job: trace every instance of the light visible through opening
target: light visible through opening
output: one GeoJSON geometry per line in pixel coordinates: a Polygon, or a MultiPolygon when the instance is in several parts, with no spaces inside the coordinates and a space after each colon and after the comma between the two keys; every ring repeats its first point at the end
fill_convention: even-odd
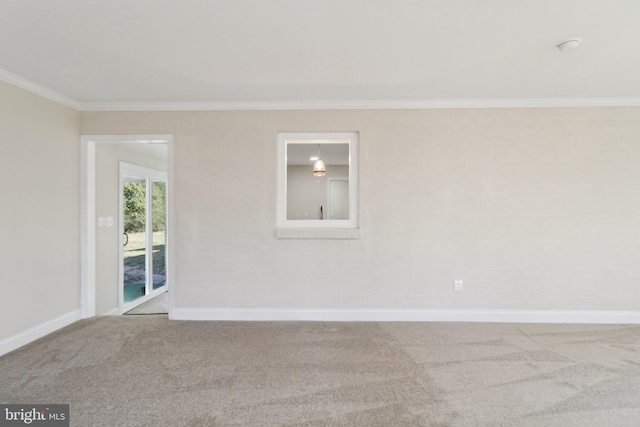
{"type": "Polygon", "coordinates": [[[319,177],[325,176],[326,172],[326,169],[323,161],[319,159],[315,161],[313,170],[313,174],[314,176],[319,177]]]}

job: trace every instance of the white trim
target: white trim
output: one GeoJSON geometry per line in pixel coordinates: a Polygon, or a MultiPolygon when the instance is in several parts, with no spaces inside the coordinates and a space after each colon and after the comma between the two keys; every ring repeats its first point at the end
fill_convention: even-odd
{"type": "Polygon", "coordinates": [[[475,322],[524,323],[581,323],[604,324],[640,324],[640,312],[634,311],[564,311],[542,310],[467,310],[407,309],[403,310],[383,309],[199,309],[175,308],[172,319],[179,320],[253,321],[388,321],[475,322]]]}
{"type": "Polygon", "coordinates": [[[176,285],[177,281],[175,272],[176,260],[176,253],[174,249],[174,242],[173,235],[175,229],[175,212],[173,208],[174,162],[174,146],[173,137],[169,138],[168,155],[168,162],[167,171],[168,177],[166,192],[167,208],[166,229],[165,239],[166,251],[165,256],[167,260],[166,267],[166,283],[171,285],[170,292],[168,289],[168,318],[172,319],[174,307],[175,307],[176,285]]]}
{"type": "Polygon", "coordinates": [[[83,110],[83,104],[77,101],[59,93],[33,82],[11,73],[3,69],[0,69],[0,80],[28,91],[34,94],[38,95],[76,110],[83,110]]]}
{"type": "Polygon", "coordinates": [[[82,318],[94,317],[96,313],[95,294],[96,258],[96,238],[95,223],[96,219],[95,202],[95,142],[82,136],[80,144],[81,162],[80,203],[80,250],[81,292],[81,302],[82,318]]]}
{"type": "MultiPolygon", "coordinates": [[[[119,160],[118,181],[118,225],[119,223],[118,237],[123,239],[124,233],[124,193],[123,189],[124,185],[124,179],[123,162],[119,160]]],[[[124,307],[124,243],[119,244],[118,253],[118,312],[122,315],[124,307]]],[[[128,242],[128,236],[127,238],[127,244],[128,242]]],[[[145,269],[146,267],[146,261],[145,263],[145,269]]]]}
{"type": "MultiPolygon", "coordinates": [[[[167,284],[173,286],[175,276],[174,269],[175,262],[173,246],[173,193],[172,189],[173,179],[173,147],[174,141],[172,135],[82,135],[80,140],[81,148],[81,181],[80,185],[81,211],[80,229],[81,247],[80,261],[81,265],[81,302],[82,318],[88,318],[96,315],[96,305],[95,296],[96,276],[95,265],[96,261],[95,234],[96,215],[95,210],[95,144],[100,143],[167,141],[168,146],[167,171],[168,186],[167,191],[167,220],[168,224],[166,237],[167,259],[167,284]]],[[[168,296],[169,308],[169,318],[171,318],[175,291],[171,291],[168,296]]]]}
{"type": "Polygon", "coordinates": [[[420,100],[372,100],[300,101],[265,101],[243,102],[91,102],[80,102],[0,68],[0,80],[16,86],[79,111],[232,111],[255,110],[322,110],[345,109],[430,109],[471,108],[537,108],[560,107],[631,107],[640,106],[640,97],[588,98],[522,98],[500,99],[442,99],[420,100]]]}
{"type": "Polygon", "coordinates": [[[633,107],[640,106],[640,97],[584,98],[522,98],[500,99],[437,99],[415,100],[360,100],[310,101],[264,101],[242,102],[89,102],[83,103],[0,68],[0,80],[79,111],[229,111],[260,110],[322,110],[345,109],[436,109],[467,108],[542,108],[565,107],[633,107]]]}
{"type": "Polygon", "coordinates": [[[0,356],[6,354],[32,342],[49,334],[67,326],[81,319],[83,315],[79,309],[40,324],[26,330],[15,335],[0,341],[0,356]]]}
{"type": "Polygon", "coordinates": [[[569,107],[631,107],[640,106],[640,97],[620,97],[618,98],[523,98],[501,99],[451,99],[411,100],[329,101],[291,101],[269,102],[177,102],[155,103],[81,103],[81,111],[233,111],[256,110],[322,110],[345,109],[429,109],[504,108],[546,108],[569,107]]]}
{"type": "Polygon", "coordinates": [[[280,228],[276,228],[276,238],[281,239],[360,239],[360,230],[351,228],[320,229],[318,228],[312,229],[280,228]]]}
{"type": "MultiPolygon", "coordinates": [[[[359,136],[358,132],[306,132],[304,133],[278,133],[278,140],[276,214],[276,236],[280,236],[279,229],[358,229],[359,220],[358,159],[358,152],[359,136]],[[349,171],[349,220],[287,220],[287,145],[292,143],[299,144],[318,144],[318,140],[323,144],[349,144],[349,157],[348,161],[349,171]]],[[[310,235],[304,238],[315,238],[310,235]]]]}

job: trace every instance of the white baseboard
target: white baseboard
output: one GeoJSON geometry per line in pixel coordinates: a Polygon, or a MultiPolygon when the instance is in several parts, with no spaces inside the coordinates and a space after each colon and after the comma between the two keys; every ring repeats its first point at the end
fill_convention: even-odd
{"type": "Polygon", "coordinates": [[[429,322],[490,322],[513,323],[569,323],[610,324],[640,324],[640,312],[620,311],[562,311],[540,310],[434,310],[388,309],[271,309],[199,309],[175,308],[172,312],[171,319],[178,320],[256,321],[386,321],[393,322],[398,321],[429,322]]]}
{"type": "Polygon", "coordinates": [[[34,341],[71,324],[81,319],[82,313],[80,309],[76,310],[46,322],[40,324],[15,335],[0,341],[0,356],[8,353],[34,341]]]}

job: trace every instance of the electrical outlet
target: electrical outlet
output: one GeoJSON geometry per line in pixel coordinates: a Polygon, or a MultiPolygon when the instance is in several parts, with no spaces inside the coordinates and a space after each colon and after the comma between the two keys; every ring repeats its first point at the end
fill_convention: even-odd
{"type": "Polygon", "coordinates": [[[454,291],[457,292],[462,292],[463,290],[463,284],[462,280],[454,280],[454,291]]]}

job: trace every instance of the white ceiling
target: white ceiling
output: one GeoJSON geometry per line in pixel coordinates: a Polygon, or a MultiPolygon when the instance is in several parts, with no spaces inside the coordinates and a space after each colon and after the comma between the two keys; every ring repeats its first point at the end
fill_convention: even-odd
{"type": "Polygon", "coordinates": [[[216,103],[220,106],[299,105],[391,105],[396,101],[453,103],[472,100],[574,100],[573,102],[640,105],[640,56],[637,44],[640,39],[640,0],[627,0],[247,0],[0,0],[0,66],[7,81],[13,75],[65,96],[85,109],[100,109],[107,104],[216,103]],[[572,36],[583,36],[583,43],[573,52],[560,54],[554,45],[572,36]]]}

